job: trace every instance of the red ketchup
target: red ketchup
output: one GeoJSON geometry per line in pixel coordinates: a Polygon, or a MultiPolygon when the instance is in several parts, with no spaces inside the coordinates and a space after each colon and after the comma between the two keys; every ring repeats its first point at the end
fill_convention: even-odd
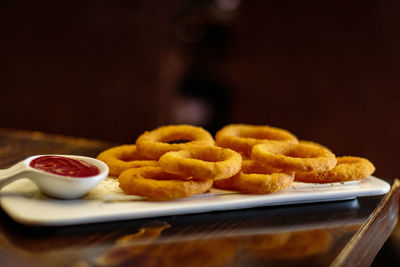
{"type": "Polygon", "coordinates": [[[31,161],[30,166],[37,169],[54,174],[64,176],[72,177],[77,178],[81,178],[98,175],[100,171],[97,167],[86,162],[82,160],[79,160],[66,157],[58,156],[41,156],[31,161]]]}

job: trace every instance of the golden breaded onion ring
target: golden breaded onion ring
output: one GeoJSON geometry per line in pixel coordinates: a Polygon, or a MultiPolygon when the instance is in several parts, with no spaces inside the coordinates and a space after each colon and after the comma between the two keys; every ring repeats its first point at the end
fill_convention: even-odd
{"type": "Polygon", "coordinates": [[[337,162],[336,166],[332,169],[328,171],[296,172],[295,176],[295,180],[300,182],[313,183],[329,183],[351,181],[356,180],[360,180],[372,175],[375,170],[374,165],[368,160],[364,158],[348,156],[344,156],[342,157],[337,157],[337,162]]]}
{"type": "Polygon", "coordinates": [[[172,174],[164,172],[161,167],[142,167],[140,168],[131,168],[121,173],[119,177],[119,187],[127,194],[141,196],[150,201],[162,201],[188,197],[194,195],[206,192],[212,187],[212,180],[201,180],[189,179],[192,177],[182,177],[172,174]]]}
{"type": "Polygon", "coordinates": [[[118,177],[120,173],[127,169],[132,168],[137,168],[145,166],[157,166],[159,162],[150,159],[144,156],[137,151],[136,145],[132,144],[128,144],[126,145],[122,145],[110,148],[104,151],[97,156],[97,158],[107,164],[109,168],[109,172],[110,176],[118,177]]]}
{"type": "Polygon", "coordinates": [[[295,135],[286,130],[274,127],[268,126],[255,125],[241,124],[231,124],[224,127],[217,132],[215,136],[216,145],[222,147],[229,148],[241,153],[246,156],[250,156],[252,149],[254,145],[270,141],[270,140],[279,141],[286,141],[290,142],[297,143],[298,141],[295,135]]]}
{"type": "MultiPolygon", "coordinates": [[[[253,173],[259,173],[257,174],[264,173],[270,173],[271,169],[269,168],[264,168],[253,160],[251,159],[246,159],[242,158],[242,164],[240,172],[253,173]]],[[[234,176],[224,179],[216,180],[214,181],[213,186],[220,189],[229,190],[238,190],[238,189],[234,187],[234,176]]]]}
{"type": "Polygon", "coordinates": [[[136,141],[136,144],[139,152],[152,159],[158,160],[161,156],[167,152],[185,149],[193,145],[214,145],[214,140],[211,134],[203,128],[189,125],[170,125],[157,128],[151,131],[147,131],[140,135],[136,141]],[[176,141],[183,141],[188,141],[189,142],[181,143],[169,143],[176,141]]]}
{"type": "Polygon", "coordinates": [[[228,178],[216,180],[213,181],[213,187],[220,189],[227,190],[238,191],[234,186],[233,181],[233,177],[230,177],[228,178]]]}
{"type": "Polygon", "coordinates": [[[240,154],[230,149],[222,148],[214,146],[193,146],[184,150],[168,152],[159,158],[159,163],[163,170],[167,172],[183,176],[190,176],[199,179],[221,179],[233,176],[241,170],[242,158],[240,154]]]}
{"type": "Polygon", "coordinates": [[[237,175],[233,177],[233,186],[239,191],[247,193],[256,194],[266,194],[280,191],[290,186],[293,182],[294,178],[294,174],[282,173],[261,174],[251,173],[247,174],[242,172],[237,175]]]}
{"type": "Polygon", "coordinates": [[[253,160],[245,160],[243,162],[241,171],[236,175],[232,177],[226,179],[218,180],[214,181],[214,187],[222,189],[230,190],[234,190],[246,193],[257,194],[266,194],[275,192],[280,191],[290,186],[294,179],[294,173],[287,173],[279,172],[275,170],[261,166],[253,160]]]}
{"type": "Polygon", "coordinates": [[[280,170],[278,169],[273,168],[266,166],[259,165],[255,160],[249,159],[242,161],[242,166],[241,171],[248,174],[250,173],[263,174],[270,174],[276,172],[280,172],[280,170]]]}
{"type": "Polygon", "coordinates": [[[270,142],[256,145],[253,148],[251,157],[259,164],[263,166],[289,171],[326,171],[332,169],[336,164],[336,157],[332,152],[322,146],[315,143],[307,142],[292,143],[284,142],[270,142]]]}

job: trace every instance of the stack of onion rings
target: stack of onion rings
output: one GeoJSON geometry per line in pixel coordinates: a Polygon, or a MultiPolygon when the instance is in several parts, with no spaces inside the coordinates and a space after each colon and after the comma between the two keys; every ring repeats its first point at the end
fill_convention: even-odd
{"type": "Polygon", "coordinates": [[[217,131],[215,144],[212,135],[203,128],[189,125],[172,125],[164,126],[145,132],[137,138],[136,144],[113,147],[99,154],[98,158],[110,166],[110,176],[119,176],[120,187],[125,193],[138,195],[152,201],[176,199],[206,192],[212,187],[254,194],[265,194],[280,191],[290,186],[293,181],[312,183],[326,183],[339,182],[363,179],[372,174],[376,168],[366,159],[354,157],[336,157],[330,149],[317,143],[309,141],[298,141],[297,137],[285,130],[269,126],[263,126],[240,124],[230,124],[217,131]]]}
{"type": "Polygon", "coordinates": [[[216,145],[222,147],[229,148],[241,153],[243,156],[250,157],[253,146],[257,144],[264,143],[270,141],[280,141],[296,143],[298,142],[297,137],[291,133],[286,130],[274,127],[268,126],[253,125],[243,124],[231,124],[224,127],[217,132],[215,137],[216,145]]]}
{"type": "Polygon", "coordinates": [[[171,125],[161,127],[142,134],[136,141],[136,145],[124,145],[108,149],[97,157],[110,165],[111,175],[118,176],[120,187],[125,193],[139,195],[150,201],[169,200],[186,197],[196,194],[203,193],[211,188],[213,179],[220,179],[234,175],[240,170],[242,157],[234,151],[214,146],[214,140],[211,134],[202,128],[188,125],[171,125]],[[188,141],[183,143],[178,141],[188,141]]]}
{"type": "Polygon", "coordinates": [[[117,177],[125,170],[132,168],[136,168],[146,166],[157,166],[158,162],[154,160],[151,160],[138,152],[134,143],[129,145],[122,145],[110,148],[104,151],[97,156],[97,159],[101,160],[107,164],[109,168],[109,172],[111,176],[117,177]]]}

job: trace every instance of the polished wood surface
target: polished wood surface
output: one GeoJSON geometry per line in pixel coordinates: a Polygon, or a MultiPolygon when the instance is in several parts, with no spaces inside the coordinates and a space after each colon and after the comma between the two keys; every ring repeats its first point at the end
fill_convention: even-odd
{"type": "MultiPolygon", "coordinates": [[[[264,207],[242,210],[176,216],[62,227],[31,227],[18,224],[8,217],[4,212],[0,210],[0,254],[1,266],[252,266],[330,266],[352,266],[356,265],[365,266],[370,264],[397,223],[399,183],[396,179],[389,194],[384,196],[366,197],[345,201],[272,207],[264,207]]],[[[0,133],[0,168],[6,168],[30,155],[51,153],[72,154],[95,156],[101,151],[113,144],[79,138],[45,134],[38,132],[15,131],[2,129],[0,133]]]]}
{"type": "Polygon", "coordinates": [[[332,266],[356,266],[354,265],[364,266],[369,265],[375,257],[377,252],[382,246],[392,232],[397,223],[399,210],[399,191],[400,181],[396,179],[391,190],[371,215],[367,222],[362,225],[354,237],[353,237],[335,260],[332,266]]]}

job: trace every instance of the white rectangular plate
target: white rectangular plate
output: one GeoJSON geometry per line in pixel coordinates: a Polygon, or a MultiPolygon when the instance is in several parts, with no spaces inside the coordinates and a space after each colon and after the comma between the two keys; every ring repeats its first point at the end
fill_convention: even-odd
{"type": "Polygon", "coordinates": [[[78,224],[102,222],[186,214],[200,213],[214,211],[240,209],[264,206],[271,206],[317,202],[337,201],[365,196],[383,195],[389,191],[390,185],[381,179],[371,176],[361,181],[344,183],[322,184],[315,184],[295,183],[289,188],[277,193],[261,195],[248,195],[229,191],[213,189],[208,193],[178,200],[161,202],[148,202],[139,197],[124,195],[118,186],[118,180],[109,177],[89,193],[85,198],[77,200],[57,200],[42,195],[34,184],[28,180],[24,179],[9,185],[0,192],[0,203],[5,212],[16,221],[23,224],[41,226],[73,225],[78,224]]]}

